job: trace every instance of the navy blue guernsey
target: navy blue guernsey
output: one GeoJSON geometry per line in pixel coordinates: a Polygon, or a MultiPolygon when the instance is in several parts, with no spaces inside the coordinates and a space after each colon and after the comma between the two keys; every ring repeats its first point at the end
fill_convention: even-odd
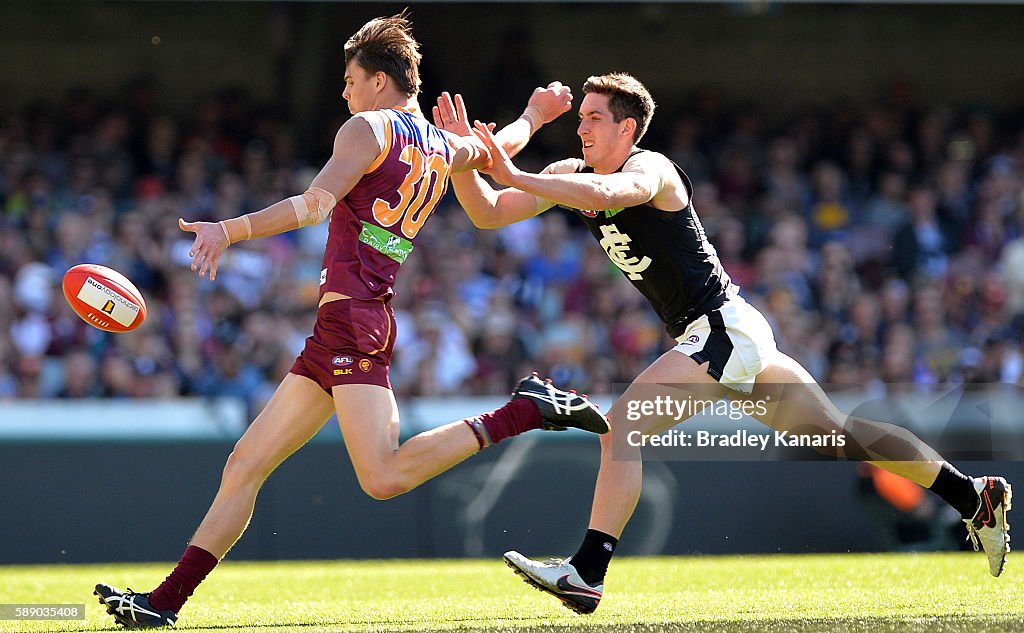
{"type": "MultiPolygon", "coordinates": [[[[647,203],[621,209],[601,210],[582,210],[560,205],[578,215],[603,248],[610,259],[645,297],[665,324],[670,337],[677,338],[693,320],[719,308],[739,290],[724,270],[714,248],[708,240],[692,204],[693,186],[687,175],[673,163],[687,190],[689,199],[686,207],[678,211],[659,210],[647,203]]],[[[577,173],[594,173],[591,167],[583,167],[577,173]]]]}

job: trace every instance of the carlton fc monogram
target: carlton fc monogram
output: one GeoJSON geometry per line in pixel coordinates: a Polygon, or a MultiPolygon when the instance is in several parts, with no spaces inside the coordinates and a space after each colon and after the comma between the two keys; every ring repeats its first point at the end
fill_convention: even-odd
{"type": "Polygon", "coordinates": [[[620,233],[617,227],[611,223],[600,227],[603,236],[599,243],[613,263],[628,276],[630,280],[638,281],[643,279],[641,273],[649,267],[652,261],[649,257],[645,256],[641,259],[629,254],[629,244],[632,240],[628,234],[620,233]]]}

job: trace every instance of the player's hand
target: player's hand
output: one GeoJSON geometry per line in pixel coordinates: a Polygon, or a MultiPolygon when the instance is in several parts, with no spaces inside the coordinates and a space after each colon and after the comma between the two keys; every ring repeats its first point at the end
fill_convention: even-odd
{"type": "Polygon", "coordinates": [[[460,93],[455,95],[454,100],[446,90],[437,98],[437,105],[432,108],[432,113],[435,126],[447,132],[464,137],[472,137],[473,133],[463,98],[460,93]]]}
{"type": "MultiPolygon", "coordinates": [[[[461,137],[475,138],[474,137],[463,98],[458,92],[453,98],[448,92],[443,92],[437,99],[438,105],[431,108],[435,127],[461,137]]],[[[496,124],[488,123],[489,128],[493,131],[496,124]]]]}
{"type": "Polygon", "coordinates": [[[505,151],[496,141],[492,131],[493,125],[488,125],[475,120],[473,132],[490,154],[491,166],[482,171],[493,178],[497,183],[513,187],[516,176],[520,173],[505,151]]]}
{"type": "Polygon", "coordinates": [[[538,123],[545,124],[549,123],[572,108],[572,96],[570,88],[555,80],[543,88],[539,87],[535,89],[527,104],[527,108],[535,108],[541,119],[538,123]]]}
{"type": "Polygon", "coordinates": [[[199,222],[187,222],[179,217],[178,223],[181,230],[197,234],[195,240],[189,251],[189,256],[193,258],[191,266],[192,271],[199,270],[199,274],[202,278],[209,270],[211,282],[215,279],[220,256],[229,245],[228,239],[219,223],[199,222]]]}

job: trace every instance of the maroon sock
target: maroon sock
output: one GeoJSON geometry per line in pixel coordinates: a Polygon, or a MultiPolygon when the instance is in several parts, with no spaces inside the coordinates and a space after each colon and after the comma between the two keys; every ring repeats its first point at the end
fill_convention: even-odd
{"type": "Polygon", "coordinates": [[[158,587],[151,592],[149,599],[151,605],[158,610],[165,610],[169,609],[177,613],[192,594],[196,588],[214,568],[218,563],[218,559],[211,553],[199,547],[190,545],[186,549],[183,555],[172,572],[158,587]]]}
{"type": "Polygon", "coordinates": [[[528,399],[522,398],[511,401],[493,412],[482,414],[476,418],[483,426],[490,441],[481,445],[495,444],[506,438],[512,437],[527,431],[541,427],[541,418],[537,404],[528,399]]]}

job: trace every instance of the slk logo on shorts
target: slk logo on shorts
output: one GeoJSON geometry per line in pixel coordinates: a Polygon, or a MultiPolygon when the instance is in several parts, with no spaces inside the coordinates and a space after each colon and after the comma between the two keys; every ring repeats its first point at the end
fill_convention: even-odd
{"type": "Polygon", "coordinates": [[[361,359],[358,365],[361,370],[365,373],[369,372],[372,367],[372,362],[367,359],[361,359]]]}
{"type": "Polygon", "coordinates": [[[352,365],[353,361],[352,357],[348,356],[336,356],[332,358],[331,364],[335,366],[345,366],[352,365]]]}

